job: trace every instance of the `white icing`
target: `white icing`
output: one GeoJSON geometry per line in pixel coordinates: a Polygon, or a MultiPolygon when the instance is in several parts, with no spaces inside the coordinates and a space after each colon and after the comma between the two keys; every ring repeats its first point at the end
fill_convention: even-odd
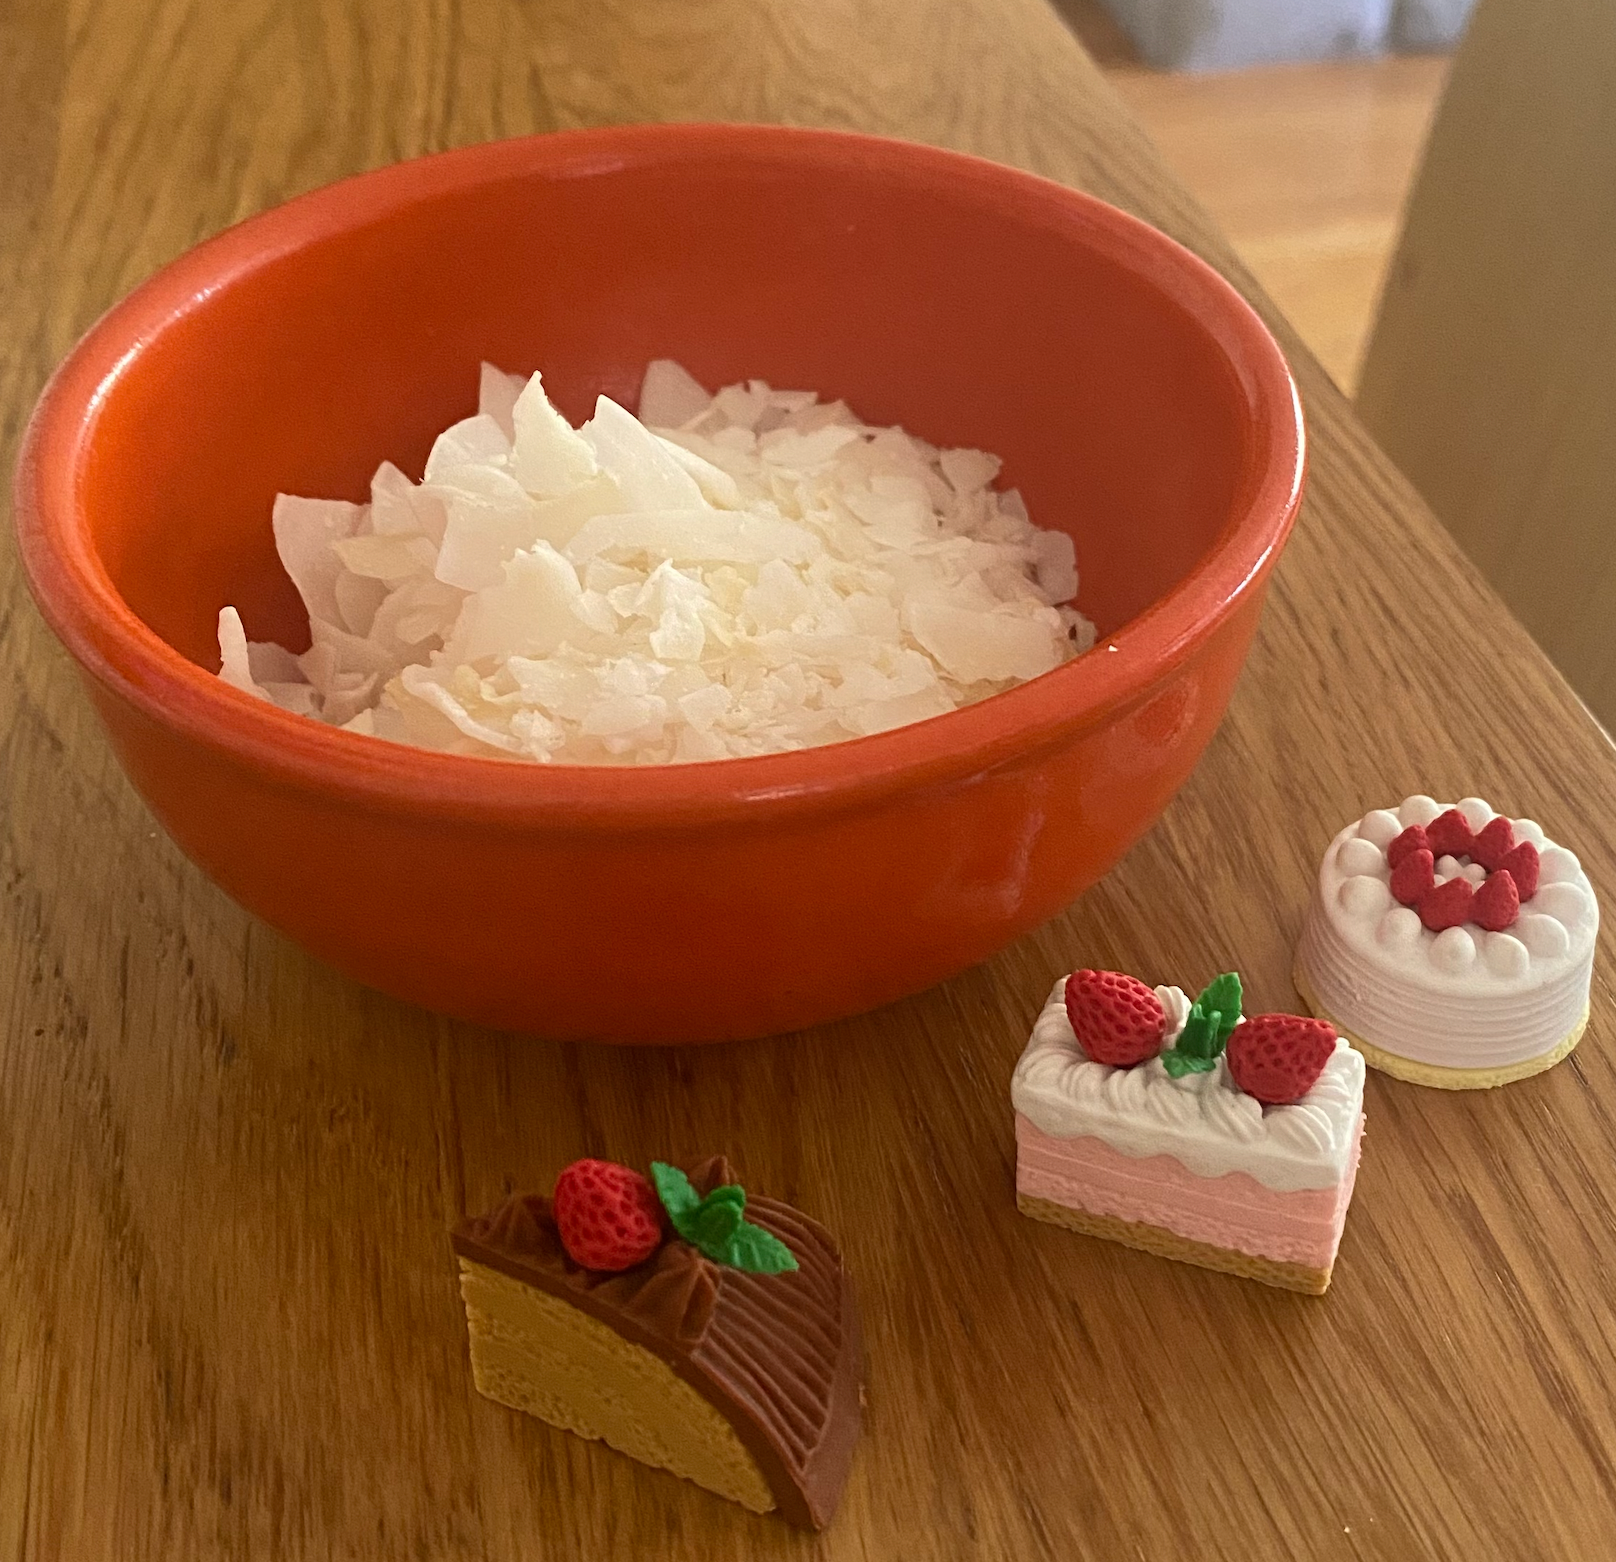
{"type": "Polygon", "coordinates": [[[1378,924],[1376,931],[1377,942],[1390,947],[1402,948],[1414,945],[1419,941],[1423,928],[1418,914],[1410,908],[1399,906],[1385,914],[1378,924]]]}
{"type": "Polygon", "coordinates": [[[1384,851],[1405,827],[1397,814],[1389,810],[1375,810],[1365,816],[1356,833],[1384,851]]]}
{"type": "Polygon", "coordinates": [[[1581,863],[1574,854],[1562,846],[1554,845],[1540,852],[1540,886],[1567,882],[1576,883],[1582,876],[1581,863]]]}
{"type": "Polygon", "coordinates": [[[1357,876],[1372,875],[1380,872],[1385,865],[1385,849],[1370,840],[1355,838],[1344,843],[1339,859],[1341,869],[1344,874],[1357,876]]]}
{"type": "MultiPolygon", "coordinates": [[[[1508,932],[1489,933],[1472,924],[1435,933],[1423,928],[1414,909],[1374,901],[1357,883],[1390,880],[1385,858],[1387,821],[1427,824],[1450,806],[1418,794],[1393,810],[1375,809],[1340,833],[1324,856],[1298,954],[1298,962],[1324,1008],[1338,1023],[1374,1045],[1415,1061],[1462,1069],[1502,1067],[1543,1054],[1571,1034],[1587,1007],[1599,912],[1594,891],[1574,854],[1548,840],[1534,820],[1510,820],[1515,841],[1532,840],[1543,863],[1538,889],[1508,932]],[[1365,867],[1372,850],[1379,866],[1365,867]]],[[[1468,798],[1456,805],[1478,832],[1496,815],[1480,798],[1468,798]]],[[[1479,886],[1486,874],[1477,866],[1445,857],[1436,865],[1439,879],[1462,873],[1479,886]]]]}
{"type": "Polygon", "coordinates": [[[1551,917],[1563,925],[1570,934],[1593,918],[1595,909],[1592,895],[1578,884],[1570,882],[1559,882],[1540,887],[1530,904],[1535,912],[1551,917]]]}
{"type": "Polygon", "coordinates": [[[1530,953],[1522,942],[1507,932],[1488,932],[1484,938],[1484,955],[1489,968],[1497,975],[1508,978],[1519,977],[1529,969],[1530,953]]]}
{"type": "MultiPolygon", "coordinates": [[[[1341,1039],[1312,1090],[1295,1105],[1266,1107],[1237,1087],[1220,1056],[1213,1071],[1172,1078],[1158,1057],[1131,1068],[1115,1068],[1089,1060],[1074,1034],[1065,1010],[1063,979],[1055,984],[1013,1076],[1011,1091],[1014,1108],[1047,1135],[1060,1138],[1096,1136],[1122,1154],[1135,1158],[1169,1154],[1198,1176],[1215,1177],[1242,1170],[1267,1187],[1282,1192],[1337,1186],[1345,1175],[1362,1106],[1364,1067],[1361,1057],[1341,1039]]],[[[1175,986],[1155,989],[1169,1016],[1168,1047],[1187,1020],[1191,1000],[1175,986]]]]}
{"type": "Polygon", "coordinates": [[[1532,914],[1522,916],[1515,926],[1520,940],[1531,955],[1546,963],[1563,959],[1569,949],[1570,940],[1568,930],[1553,916],[1532,914]]]}
{"type": "MultiPolygon", "coordinates": [[[[1422,826],[1430,824],[1445,809],[1429,797],[1422,794],[1417,794],[1403,801],[1396,814],[1404,828],[1417,824],[1422,826]]],[[[1356,827],[1352,833],[1360,833],[1356,827]]]]}
{"type": "Polygon", "coordinates": [[[1378,916],[1394,903],[1389,886],[1383,879],[1367,874],[1360,874],[1344,880],[1338,893],[1342,905],[1348,912],[1362,916],[1378,916]]]}

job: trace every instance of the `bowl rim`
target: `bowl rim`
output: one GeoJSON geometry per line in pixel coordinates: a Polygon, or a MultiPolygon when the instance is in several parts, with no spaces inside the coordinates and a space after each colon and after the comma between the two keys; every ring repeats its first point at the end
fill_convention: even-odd
{"type": "Polygon", "coordinates": [[[971,777],[1041,752],[1149,697],[1260,588],[1299,510],[1307,455],[1300,396],[1280,348],[1252,307],[1214,268],[1164,233],[1085,192],[989,160],[913,142],[849,132],[763,125],[690,123],[617,126],[533,135],[432,154],[352,176],[250,217],[183,253],[109,309],[75,346],[47,383],[25,432],[14,481],[15,522],[25,575],[43,617],[92,681],[154,722],[280,783],[413,814],[587,826],[742,820],[824,809],[971,777]],[[1239,478],[1228,524],[1187,577],[1088,652],[1025,684],[962,709],[885,732],[786,753],[715,761],[624,767],[530,762],[439,753],[342,731],[280,709],[228,685],[160,639],[123,601],[96,554],[79,499],[100,413],[144,350],[213,295],[310,243],[381,220],[399,206],[535,173],[571,178],[705,158],[802,164],[986,191],[1028,213],[1079,227],[1087,242],[1136,272],[1188,311],[1222,350],[1252,411],[1252,448],[1239,478]]]}

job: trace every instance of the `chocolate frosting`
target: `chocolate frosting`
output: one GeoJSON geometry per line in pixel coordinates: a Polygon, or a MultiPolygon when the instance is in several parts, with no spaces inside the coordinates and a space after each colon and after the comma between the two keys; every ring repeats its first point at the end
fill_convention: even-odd
{"type": "MultiPolygon", "coordinates": [[[[755,1274],[714,1263],[674,1234],[643,1264],[618,1275],[581,1269],[564,1254],[548,1197],[516,1193],[487,1216],[464,1220],[452,1235],[455,1252],[574,1303],[634,1343],[654,1351],[727,1418],[767,1479],[782,1517],[803,1527],[822,1528],[830,1521],[847,1474],[860,1425],[862,1348],[853,1292],[835,1245],[822,1227],[783,1202],[748,1196],[745,1216],[784,1242],[799,1262],[797,1271],[776,1275],[755,1274]]],[[[687,1170],[697,1194],[737,1181],[726,1159],[716,1155],[687,1170]]]]}

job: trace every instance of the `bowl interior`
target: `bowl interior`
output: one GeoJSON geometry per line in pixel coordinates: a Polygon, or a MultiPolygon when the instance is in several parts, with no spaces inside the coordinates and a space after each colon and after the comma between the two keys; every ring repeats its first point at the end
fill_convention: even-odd
{"type": "Polygon", "coordinates": [[[915,149],[731,143],[722,157],[694,145],[580,160],[559,139],[503,148],[501,157],[414,177],[409,166],[315,195],[224,238],[230,270],[184,303],[123,367],[101,404],[81,475],[82,510],[104,569],[135,614],[189,660],[213,670],[218,608],[237,603],[251,636],[306,646],[302,609],[274,554],[269,512],[276,491],[360,500],[384,457],[417,476],[435,433],[474,409],[479,359],[513,371],[543,370],[553,399],[577,422],[603,390],[632,407],[646,360],[671,355],[711,387],[751,376],[844,398],[867,420],[998,453],[1039,523],[1069,531],[1078,545],[1082,608],[1109,633],[1188,577],[1213,546],[1263,457],[1252,402],[1205,282],[1130,223],[1055,186],[915,149]]]}

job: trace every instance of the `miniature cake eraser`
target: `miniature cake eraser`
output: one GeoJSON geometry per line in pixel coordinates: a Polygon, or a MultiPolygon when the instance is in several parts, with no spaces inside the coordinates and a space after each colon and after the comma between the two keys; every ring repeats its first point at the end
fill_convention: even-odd
{"type": "Polygon", "coordinates": [[[747,1197],[722,1157],[711,1157],[688,1170],[653,1162],[651,1177],[603,1160],[574,1162],[558,1178],[554,1196],[512,1194],[487,1216],[463,1220],[452,1235],[467,1315],[475,1387],[492,1399],[678,1475],[758,1513],[774,1511],[797,1526],[820,1530],[831,1520],[850,1468],[862,1414],[862,1344],[854,1293],[837,1248],[823,1227],[780,1200],[747,1197]]]}
{"type": "Polygon", "coordinates": [[[1037,1219],[1170,1258],[1317,1295],[1330,1283],[1357,1171],[1363,1130],[1364,1059],[1322,1021],[1291,1015],[1241,1016],[1240,980],[1231,973],[1212,982],[1194,1002],[1174,985],[1152,988],[1120,973],[1079,971],[1055,984],[1013,1076],[1017,1207],[1037,1219]]]}
{"type": "Polygon", "coordinates": [[[1536,822],[1499,815],[1480,797],[1450,805],[1416,794],[1394,809],[1376,809],[1342,829],[1323,856],[1296,955],[1294,981],[1308,1008],[1340,1029],[1372,1066],[1411,1083],[1459,1090],[1499,1086],[1543,1071],[1570,1054],[1587,1027],[1599,912],[1593,887],[1574,853],[1550,840],[1536,822]]]}

